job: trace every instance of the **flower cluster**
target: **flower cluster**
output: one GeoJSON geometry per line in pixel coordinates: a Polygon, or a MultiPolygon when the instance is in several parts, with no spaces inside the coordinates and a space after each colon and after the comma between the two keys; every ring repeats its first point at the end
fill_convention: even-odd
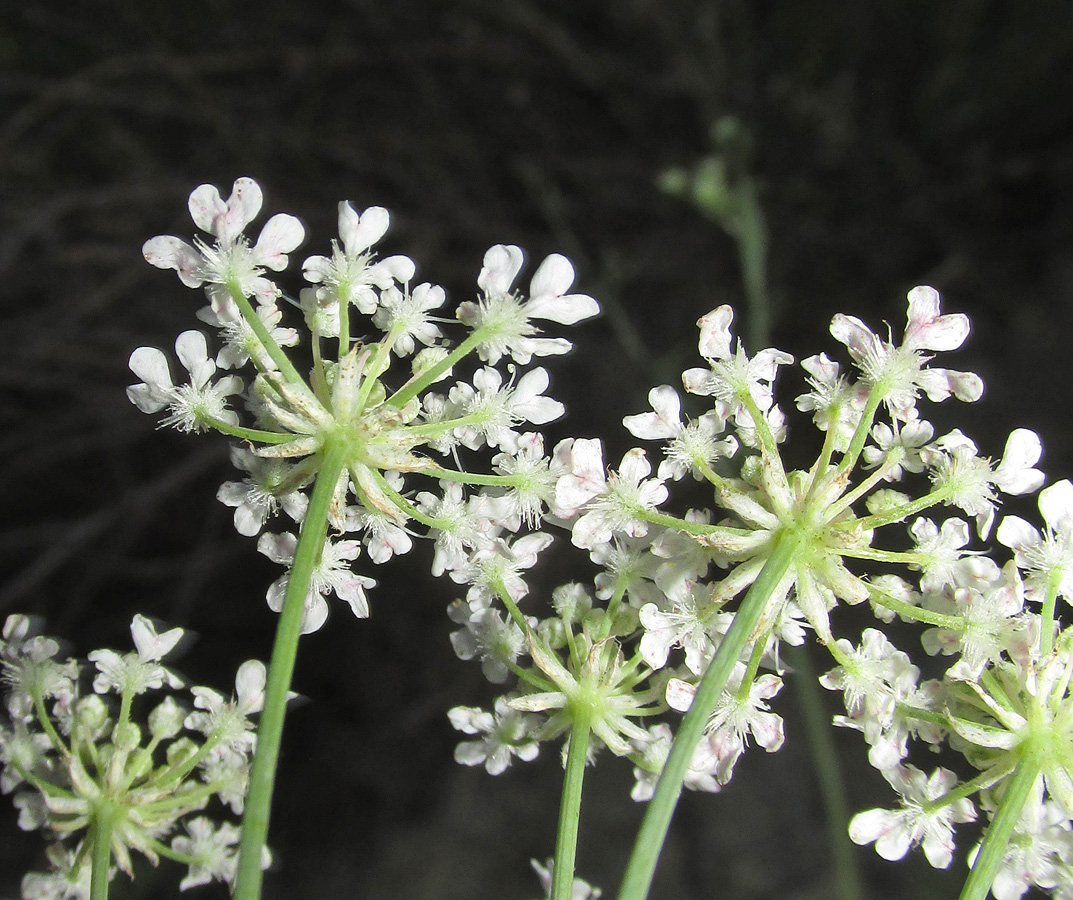
{"type": "Polygon", "coordinates": [[[1037,435],[1016,428],[995,463],[958,429],[939,436],[920,410],[922,399],[977,401],[983,385],[975,374],[931,366],[933,354],[959,348],[970,331],[966,316],[942,313],[937,292],[920,286],[908,295],[908,323],[901,341],[875,334],[856,317],[835,316],[830,333],[848,349],[852,369],[821,353],[801,362],[808,388],[794,403],[824,435],[821,452],[808,469],[792,470],[782,460],[788,417],[776,401],[775,381],[793,357],[771,348],[750,356],[732,334],[733,312],[722,306],[699,320],[702,367],[686,370],[681,381],[700,412],[690,417],[677,389],[663,384],[650,392],[651,411],[625,417],[624,424],[635,437],[662,444],[657,462],[642,448],[629,449],[616,469],[607,467],[599,441],[580,438],[555,447],[553,510],[598,569],[591,586],[568,584],[554,592],[550,617],[521,613],[521,593],[496,580],[451,606],[451,617],[465,626],[452,640],[462,658],[480,657],[487,677],[508,687],[491,714],[461,707],[450,714],[455,727],[481,738],[460,745],[456,759],[498,773],[514,758],[533,759],[539,742],[568,733],[583,710],[599,743],[635,764],[635,799],[648,799],[671,746],[671,728],[651,717],[689,709],[713,658],[731,653],[726,676],[687,769],[685,786],[713,792],[726,783],[749,742],[775,752],[784,741],[783,721],[770,707],[782,687],[781,644],[800,645],[811,631],[836,664],[820,681],[845,696],[846,712],[836,723],[863,733],[871,760],[901,797],[899,809],[863,812],[852,821],[850,836],[893,860],[920,843],[933,866],[946,867],[954,857],[954,826],[981,817],[995,821],[1006,803],[1024,804],[1003,816],[1016,823],[993,885],[998,900],[1018,897],[1031,886],[1073,892],[1073,705],[1073,630],[1063,630],[1055,615],[1056,599],[1072,597],[1073,486],[1063,481],[1039,493],[1043,532],[1017,517],[998,518],[1000,496],[1032,494],[1043,484],[1037,435]],[[950,658],[944,677],[925,681],[911,654],[893,645],[884,626],[896,620],[919,625],[922,652],[950,658]],[[911,762],[912,748],[942,743],[961,753],[973,774],[965,779],[942,767],[925,772],[911,762]],[[677,515],[664,511],[672,484],[688,474],[711,489],[712,505],[677,515]],[[837,635],[839,605],[869,604],[877,624],[856,635],[837,635]],[[998,553],[972,546],[995,533],[998,553]],[[738,622],[763,591],[747,625],[738,622]],[[1014,801],[1016,778],[1029,785],[1014,801]]]}
{"type": "Polygon", "coordinates": [[[95,842],[109,846],[116,866],[131,876],[134,850],[154,863],[166,857],[189,867],[180,888],[234,880],[239,829],[231,822],[214,822],[215,810],[205,811],[213,799],[241,814],[254,738],[251,716],[260,711],[265,678],[264,665],[253,660],[238,669],[235,694],[229,699],[204,686],[184,691],[182,679],[163,663],[184,637],[180,627],[159,633],[150,620],[138,614],[130,625],[135,651],[122,654],[104,648],[88,654],[93,672],[73,659],[61,659],[58,642],[36,633],[33,620],[16,614],[7,618],[0,640],[6,715],[0,721],[0,790],[13,794],[23,830],[43,829],[56,840],[49,849],[50,872],[26,874],[22,886],[24,898],[89,898],[95,842]],[[163,695],[149,704],[148,695],[163,695]]]}
{"type": "Polygon", "coordinates": [[[271,273],[283,273],[305,233],[297,218],[281,213],[270,218],[254,243],[244,233],[260,211],[263,195],[254,180],[240,178],[225,202],[215,187],[203,184],[189,196],[193,222],[208,235],[189,242],[174,236],[154,237],[143,246],[146,260],[157,267],[176,270],[184,285],[205,288],[209,303],[198,316],[217,330],[220,348],[213,355],[202,331],[185,331],[175,342],[176,355],[190,377],[177,384],[165,353],[141,347],[131,355],[130,368],[142,380],[128,389],[130,400],[146,413],[165,413],[161,423],[186,431],[218,430],[242,440],[232,457],[244,477],[221,486],[218,499],[235,510],[235,526],[244,536],[258,536],[258,550],[288,569],[267,591],[269,606],[283,608],[316,479],[333,481],[327,517],[331,525],[308,578],[302,632],[318,630],[328,616],[327,596],[336,595],[360,618],[369,615],[368,592],[376,581],[352,568],[363,552],[375,565],[411,550],[415,533],[436,538],[435,572],[470,573],[483,584],[494,567],[508,568],[534,549],[522,540],[510,546],[511,534],[539,525],[553,497],[556,471],[539,435],[523,430],[559,418],[563,405],[547,395],[549,375],[531,361],[570,349],[567,339],[544,336],[537,322],[572,324],[599,312],[592,297],[570,292],[575,272],[564,256],[550,255],[534,271],[527,297],[514,288],[524,260],[519,247],[498,245],[486,252],[476,298],[460,304],[455,319],[468,333],[456,343],[446,335],[445,290],[430,283],[411,284],[417,267],[405,256],[378,257],[373,248],[389,228],[388,212],[376,206],[359,213],[349,202],[339,203],[338,234],[330,255],[309,255],[302,266],[307,285],[298,292],[304,330],[284,325],[281,301],[289,299],[271,273]],[[461,453],[485,448],[492,452],[491,471],[470,473],[459,462],[461,453]],[[366,317],[361,331],[380,335],[353,340],[353,313],[366,317]],[[454,374],[471,354],[481,361],[466,379],[454,374]],[[306,364],[294,363],[284,349],[303,345],[306,364]],[[265,531],[282,510],[284,531],[265,531]]]}

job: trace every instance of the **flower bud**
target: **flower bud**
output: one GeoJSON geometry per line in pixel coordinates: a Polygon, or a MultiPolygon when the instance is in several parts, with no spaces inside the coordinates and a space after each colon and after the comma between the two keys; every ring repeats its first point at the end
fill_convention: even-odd
{"type": "Polygon", "coordinates": [[[75,716],[78,729],[85,731],[94,736],[99,735],[104,729],[108,721],[108,710],[106,705],[99,695],[93,694],[79,700],[76,706],[75,716]]]}
{"type": "Polygon", "coordinates": [[[137,724],[130,722],[117,725],[113,732],[113,742],[116,747],[124,750],[130,752],[138,748],[141,743],[141,729],[137,724]]]}
{"type": "Polygon", "coordinates": [[[177,766],[187,760],[198,752],[198,746],[190,738],[182,737],[170,744],[167,749],[166,756],[169,766],[177,766]]]}
{"type": "Polygon", "coordinates": [[[148,721],[150,732],[155,739],[166,740],[175,737],[182,729],[186,713],[173,698],[169,696],[163,701],[149,714],[148,721]]]}

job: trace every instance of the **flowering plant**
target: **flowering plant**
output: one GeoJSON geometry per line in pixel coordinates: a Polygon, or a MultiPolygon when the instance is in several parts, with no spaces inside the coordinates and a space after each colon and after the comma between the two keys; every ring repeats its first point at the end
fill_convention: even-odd
{"type": "Polygon", "coordinates": [[[285,271],[305,232],[294,216],[273,215],[253,242],[245,233],[263,204],[257,183],[239,178],[226,202],[210,184],[191,193],[189,211],[206,238],[155,237],[144,245],[145,258],[208,296],[199,318],[218,334],[215,354],[201,330],[180,333],[174,349],[188,376],[176,380],[168,356],[153,347],[133,351],[128,396],[139,409],[182,431],[217,430],[238,440],[231,457],[243,477],[219,488],[238,530],[284,570],[265,595],[280,618],[270,665],[242,664],[233,700],[199,687],[186,707],[170,692],[138,725],[134,700],[150,690],[180,691],[183,681],[162,663],[183,635],[135,617],[135,654],[96,650],[91,692],[79,666],[21,616],[8,618],[0,648],[9,700],[0,742],[4,792],[15,790],[21,825],[70,837],[49,853],[54,872],[25,878],[24,897],[106,897],[115,867],[132,874],[131,850],[188,864],[182,888],[222,879],[244,900],[259,897],[278,752],[299,638],[324,626],[332,594],[363,619],[376,581],[367,572],[427,539],[433,546],[431,569],[466,590],[448,606],[454,651],[504,690],[490,711],[461,704],[446,713],[462,738],[455,759],[497,775],[553,742],[562,744],[564,780],[554,859],[533,866],[552,900],[600,896],[574,873],[585,769],[604,751],[629,760],[646,812],[618,896],[624,900],[646,897],[680,789],[718,792],[751,742],[774,753],[786,739],[782,717],[772,708],[788,673],[783,648],[813,637],[832,657],[820,684],[843,695],[846,713],[834,722],[864,735],[869,759],[899,795],[896,808],[863,811],[850,822],[849,838],[895,860],[919,844],[933,867],[952,864],[957,824],[986,819],[961,897],[1019,898],[1031,885],[1073,897],[1073,634],[1055,614],[1073,587],[1073,485],[1062,480],[1038,492],[1043,531],[1016,515],[999,519],[999,497],[1039,491],[1041,444],[1034,432],[1016,428],[995,463],[958,429],[939,436],[923,416],[922,401],[976,401],[983,391],[977,375],[932,365],[933,355],[958,349],[970,331],[965,315],[943,313],[933,288],[911,290],[904,336],[879,336],[855,316],[835,315],[830,332],[849,354],[848,370],[822,352],[801,362],[806,387],[794,404],[823,435],[819,453],[805,469],[787,464],[788,417],[776,399],[776,380],[795,360],[776,348],[749,353],[734,336],[732,308],[722,306],[699,319],[700,366],[683,372],[682,387],[653,387],[649,411],[625,415],[624,426],[641,442],[610,468],[597,437],[566,438],[549,448],[538,429],[564,413],[537,358],[563,354],[572,345],[536,323],[575,324],[598,314],[596,300],[572,290],[574,267],[555,253],[535,268],[526,296],[513,287],[524,263],[521,249],[498,244],[485,254],[474,297],[443,318],[444,289],[414,280],[417,266],[406,257],[375,255],[390,220],[386,210],[339,204],[339,240],[302,263],[306,285],[292,298],[267,274],[285,271]],[[525,574],[552,545],[557,532],[589,559],[594,575],[554,587],[544,608],[532,599],[525,574]],[[893,645],[887,625],[919,624],[922,651],[950,662],[940,677],[924,678],[911,652],[893,645]],[[687,476],[705,489],[704,504],[675,511],[671,493],[687,476]],[[870,608],[875,623],[848,633],[837,610],[843,604],[870,608]],[[918,751],[945,746],[960,756],[959,770],[924,765],[918,751]],[[244,818],[241,829],[203,814],[214,796],[244,818]],[[283,320],[291,308],[301,316],[304,333],[283,320]]]}

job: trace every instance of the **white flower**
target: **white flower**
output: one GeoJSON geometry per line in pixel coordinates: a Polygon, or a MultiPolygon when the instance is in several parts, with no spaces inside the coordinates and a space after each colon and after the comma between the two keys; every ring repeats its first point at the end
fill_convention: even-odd
{"type": "Polygon", "coordinates": [[[224,823],[217,827],[206,817],[198,817],[185,823],[187,834],[174,837],[170,848],[176,853],[196,861],[189,863],[189,871],[179,884],[180,891],[216,880],[230,884],[236,875],[238,860],[237,847],[241,834],[239,829],[231,823],[224,823]]]}
{"type": "Polygon", "coordinates": [[[1025,597],[1033,602],[1042,603],[1050,591],[1055,591],[1069,602],[1073,601],[1073,484],[1068,480],[1062,480],[1039,492],[1038,505],[1047,527],[1042,535],[1026,521],[1016,516],[1006,516],[995,533],[998,541],[1013,550],[1015,563],[1025,572],[1025,597]]]}
{"type": "Polygon", "coordinates": [[[714,649],[704,623],[700,620],[695,599],[692,592],[693,584],[683,581],[670,599],[673,605],[670,612],[661,611],[655,603],[648,603],[641,607],[638,618],[644,629],[639,648],[643,660],[653,669],[660,669],[666,664],[670,649],[675,646],[681,646],[685,653],[686,665],[693,674],[700,675],[714,649]]]}
{"type": "Polygon", "coordinates": [[[505,699],[501,697],[496,700],[494,715],[478,708],[458,707],[449,710],[448,716],[453,727],[466,734],[481,736],[477,741],[464,741],[457,746],[454,755],[457,762],[463,765],[472,766],[483,764],[489,774],[498,775],[507,769],[514,756],[525,762],[535,759],[539,751],[539,744],[532,737],[537,720],[532,716],[518,712],[511,708],[505,699]]]}
{"type": "Polygon", "coordinates": [[[959,566],[965,556],[963,549],[970,540],[968,524],[963,519],[955,518],[945,520],[939,528],[930,519],[918,518],[909,529],[916,546],[916,553],[923,557],[924,561],[919,567],[923,572],[920,582],[922,591],[940,591],[945,585],[955,583],[959,566]]]}
{"type": "Polygon", "coordinates": [[[509,356],[524,366],[535,356],[559,355],[568,351],[572,345],[566,339],[536,337],[541,331],[529,320],[540,319],[570,325],[599,313],[597,301],[587,295],[567,293],[574,280],[574,270],[569,260],[558,254],[549,255],[536,270],[530,283],[530,299],[526,301],[512,291],[512,285],[521,268],[524,257],[520,248],[510,245],[496,245],[487,251],[478,280],[482,295],[478,300],[462,303],[457,312],[458,319],[475,330],[484,330],[487,335],[479,344],[478,352],[482,360],[494,366],[502,356],[509,356]]]}
{"type": "Polygon", "coordinates": [[[228,375],[211,384],[217,365],[208,357],[206,339],[200,331],[185,331],[178,336],[175,345],[177,355],[190,375],[190,383],[176,386],[172,381],[166,356],[157,348],[140,347],[131,354],[128,367],[144,382],[127,388],[127,396],[141,411],[152,414],[169,407],[169,415],[162,420],[161,426],[172,425],[182,431],[203,431],[215,421],[233,425],[238,424],[238,416],[226,406],[226,398],[241,391],[244,384],[238,376],[228,375]]]}
{"type": "Polygon", "coordinates": [[[835,450],[844,451],[848,448],[867,400],[867,388],[857,383],[851,384],[841,376],[839,365],[823,353],[801,360],[801,366],[809,376],[807,380],[813,390],[796,398],[795,403],[800,411],[814,411],[813,421],[821,431],[829,431],[832,421],[836,421],[835,450]]]}
{"type": "Polygon", "coordinates": [[[399,356],[411,355],[416,348],[415,340],[429,347],[434,346],[442,335],[440,329],[430,320],[429,312],[442,306],[446,298],[443,288],[426,283],[422,283],[406,294],[392,286],[381,292],[379,306],[372,317],[374,325],[395,337],[392,349],[399,356]]]}
{"type": "Polygon", "coordinates": [[[189,197],[189,209],[195,225],[217,239],[211,247],[196,237],[194,247],[174,235],[153,237],[143,245],[143,254],[147,262],[159,268],[176,270],[183,283],[190,287],[198,287],[207,283],[214,310],[222,320],[236,319],[240,316],[228,291],[233,284],[246,298],[255,294],[261,303],[273,303],[279,291],[274,284],[263,276],[264,270],[281,271],[288,265],[288,255],[304,240],[304,229],[298,219],[290,215],[278,214],[270,218],[263,228],[255,245],[251,247],[242,232],[259,213],[262,202],[262,190],[251,178],[240,178],[235,181],[231,195],[225,204],[215,186],[205,184],[194,190],[189,197]]]}
{"type": "MultiPolygon", "coordinates": [[[[748,697],[741,697],[739,689],[744,669],[739,665],[716,705],[705,728],[706,740],[702,745],[713,758],[714,775],[719,784],[726,785],[732,776],[734,765],[745,749],[746,739],[750,733],[758,744],[768,752],[774,752],[781,748],[784,738],[783,722],[780,716],[769,711],[767,701],[779,693],[783,681],[776,675],[768,674],[757,677],[749,687],[748,697]]],[[[682,712],[688,711],[692,704],[697,686],[673,677],[667,684],[666,697],[669,706],[682,712]]]]}
{"type": "Polygon", "coordinates": [[[251,474],[241,482],[226,482],[218,490],[217,499],[225,505],[235,509],[234,522],[236,529],[240,534],[250,537],[257,535],[269,517],[281,508],[296,522],[301,522],[308,506],[308,497],[298,490],[282,491],[293,466],[282,460],[261,459],[244,447],[234,446],[231,450],[231,461],[234,466],[251,474]]]}
{"type": "MultiPolygon", "coordinates": [[[[276,371],[278,367],[275,360],[270,356],[245,318],[221,319],[210,305],[197,311],[197,317],[205,323],[220,329],[224,343],[216,357],[217,367],[224,369],[237,369],[243,366],[252,358],[260,371],[276,371]]],[[[275,303],[264,303],[257,307],[256,314],[275,342],[282,347],[292,347],[298,345],[300,338],[297,329],[279,326],[283,313],[275,303]]]]}
{"type": "Polygon", "coordinates": [[[614,533],[623,533],[636,537],[647,535],[648,525],[637,515],[645,510],[653,510],[667,498],[667,489],[659,478],[647,479],[652,470],[643,450],[635,448],[625,453],[617,473],[612,473],[605,482],[603,491],[588,502],[585,512],[574,522],[571,541],[577,546],[586,549],[610,540],[614,533]]]}
{"type": "MultiPolygon", "coordinates": [[[[309,590],[306,597],[301,632],[307,634],[318,630],[327,618],[329,608],[323,596],[333,593],[347,603],[356,618],[368,618],[369,608],[365,591],[375,586],[375,580],[352,572],[349,565],[360,555],[360,541],[334,541],[326,539],[320,558],[311,575],[309,590]]],[[[274,561],[289,566],[293,561],[298,541],[292,533],[273,534],[265,533],[258,540],[258,550],[274,561]]],[[[268,588],[267,598],[270,608],[277,612],[282,611],[290,575],[285,573],[268,588]]]]}
{"type": "Polygon", "coordinates": [[[462,382],[450,391],[450,400],[466,419],[473,422],[456,430],[461,442],[472,449],[479,449],[483,443],[514,453],[518,446],[518,435],[512,430],[513,426],[525,422],[541,425],[559,418],[565,411],[564,404],[542,395],[550,383],[547,372],[542,366],[529,371],[514,384],[503,385],[503,375],[493,367],[483,367],[473,374],[473,387],[462,382]]]}
{"type": "Polygon", "coordinates": [[[976,374],[924,367],[931,357],[925,351],[949,351],[958,348],[968,335],[970,325],[967,317],[962,314],[939,315],[939,294],[931,287],[916,287],[908,293],[908,323],[901,346],[877,336],[859,318],[838,314],[832,320],[830,328],[832,335],[846,346],[868,383],[879,388],[888,407],[900,421],[911,420],[919,391],[923,390],[932,402],[939,402],[952,395],[963,401],[975,401],[982,395],[983,383],[976,374]]]}
{"type": "Polygon", "coordinates": [[[874,809],[857,814],[849,824],[849,836],[858,846],[875,842],[876,853],[890,861],[902,859],[912,846],[922,843],[926,858],[933,867],[946,868],[951,862],[954,849],[953,824],[976,820],[976,812],[970,800],[964,798],[938,806],[934,802],[949,792],[957,783],[956,774],[938,767],[929,778],[913,766],[900,766],[882,773],[901,796],[902,809],[896,810],[874,809]]]}
{"type": "Polygon", "coordinates": [[[215,750],[244,759],[253,749],[256,742],[253,723],[248,720],[250,716],[261,711],[263,707],[266,681],[266,670],[264,664],[253,659],[243,663],[237,670],[235,696],[229,701],[214,690],[206,687],[191,687],[196,711],[189,714],[184,723],[188,729],[219,738],[215,750]]]}
{"type": "Polygon", "coordinates": [[[90,900],[91,888],[92,867],[86,856],[57,843],[49,846],[46,853],[53,870],[47,873],[31,872],[22,878],[21,891],[23,900],[90,900]]]}
{"type": "Polygon", "coordinates": [[[652,389],[648,396],[654,412],[624,417],[623,424],[636,437],[648,440],[668,439],[665,457],[659,468],[659,478],[679,480],[688,472],[693,472],[698,462],[709,464],[718,457],[731,457],[737,452],[738,443],[732,436],[720,441],[715,439],[725,427],[725,405],[717,400],[717,409],[703,415],[694,422],[681,423],[681,401],[676,391],[671,386],[663,385],[652,389]]]}
{"type": "Polygon", "coordinates": [[[882,422],[875,425],[872,430],[872,436],[877,446],[865,446],[862,457],[867,467],[875,467],[884,463],[891,452],[896,449],[900,451],[901,455],[896,464],[889,466],[884,477],[887,481],[896,481],[901,479],[903,471],[918,473],[924,470],[924,464],[920,454],[921,449],[932,440],[935,431],[929,422],[919,419],[913,419],[900,425],[896,418],[893,422],[894,428],[882,422]]]}
{"type": "MultiPolygon", "coordinates": [[[[644,801],[651,799],[671,748],[673,736],[669,724],[659,723],[649,728],[650,740],[643,745],[644,766],[634,767],[635,784],[631,792],[631,800],[644,801]]],[[[717,761],[703,740],[695,749],[685,776],[684,786],[692,790],[715,793],[722,789],[715,776],[717,761]]]]}
{"type": "Polygon", "coordinates": [[[451,645],[460,659],[469,660],[480,655],[482,672],[490,682],[499,684],[505,681],[509,673],[508,663],[513,664],[526,647],[525,635],[513,620],[505,618],[498,610],[490,607],[474,609],[469,605],[456,601],[448,610],[449,617],[465,627],[450,634],[451,645]]]}
{"type": "Polygon", "coordinates": [[[710,369],[693,368],[683,373],[683,383],[688,392],[699,395],[713,396],[727,404],[731,413],[747,413],[743,405],[744,397],[751,397],[759,409],[766,414],[773,406],[772,385],[780,365],[792,364],[793,356],[776,349],[763,349],[749,359],[739,340],[733,351],[730,327],[733,320],[733,309],[726,304],[703,316],[697,323],[700,329],[699,352],[709,363],[710,369]]]}
{"type": "Polygon", "coordinates": [[[161,660],[177,646],[184,633],[183,628],[175,628],[159,635],[152,621],[139,614],[135,617],[130,628],[137,652],[121,655],[106,649],[92,651],[87,657],[94,662],[98,671],[93,684],[94,689],[98,694],[113,690],[120,694],[129,693],[135,695],[160,688],[166,683],[173,689],[181,686],[182,682],[176,675],[160,664],[161,660]]]}
{"type": "MultiPolygon", "coordinates": [[[[333,240],[333,253],[331,258],[320,255],[309,256],[303,263],[305,277],[311,283],[325,286],[316,290],[316,297],[322,304],[338,306],[339,297],[342,293],[347,304],[354,304],[361,313],[372,314],[377,310],[379,296],[376,289],[385,290],[395,282],[406,283],[413,277],[415,265],[408,257],[396,256],[377,261],[370,249],[386,233],[389,223],[389,212],[381,207],[372,207],[359,214],[347,200],[338,204],[338,226],[342,247],[333,240]]],[[[338,320],[335,331],[321,331],[326,336],[338,336],[338,320]]]]}
{"type": "Polygon", "coordinates": [[[976,518],[978,534],[984,539],[989,534],[997,505],[995,489],[1014,495],[1029,493],[1039,488],[1044,480],[1043,472],[1033,467],[1043,453],[1039,436],[1027,429],[1015,429],[1008,438],[1002,459],[994,469],[990,460],[979,457],[974,443],[956,429],[923,450],[922,457],[931,470],[930,475],[936,489],[949,492],[948,502],[976,518]]]}

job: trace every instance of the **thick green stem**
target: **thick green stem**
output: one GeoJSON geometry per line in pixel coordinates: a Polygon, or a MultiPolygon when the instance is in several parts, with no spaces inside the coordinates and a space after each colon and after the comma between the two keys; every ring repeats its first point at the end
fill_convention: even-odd
{"type": "Polygon", "coordinates": [[[256,747],[246,801],[238,871],[234,897],[238,900],[258,900],[262,881],[261,856],[267,835],[272,796],[289,689],[294,668],[306,600],[312,573],[322,551],[327,532],[327,515],[345,459],[346,447],[329,438],[325,445],[324,453],[298,541],[278,626],[266,683],[264,707],[260,717],[256,747]]]}
{"type": "Polygon", "coordinates": [[[998,811],[987,830],[971,871],[962,890],[959,900],[985,900],[998,873],[1014,830],[1021,816],[1025,804],[1040,773],[1040,762],[1037,754],[1030,749],[1021,757],[1007,788],[998,811]]]}
{"type": "Polygon", "coordinates": [[[592,711],[587,705],[576,708],[572,727],[560,806],[554,863],[552,900],[571,900],[572,896],[583,780],[589,742],[592,711]]]}
{"type": "Polygon", "coordinates": [[[97,809],[94,816],[92,835],[93,840],[90,900],[107,900],[109,889],[109,871],[111,863],[111,840],[114,810],[110,803],[105,800],[97,809]]]}
{"type": "Polygon", "coordinates": [[[780,536],[771,555],[743,599],[731,625],[702,678],[689,711],[684,718],[645,814],[618,896],[618,900],[644,900],[647,896],[672,816],[695,748],[737,662],[740,658],[773,594],[788,571],[801,544],[801,536],[789,531],[780,536]]]}

